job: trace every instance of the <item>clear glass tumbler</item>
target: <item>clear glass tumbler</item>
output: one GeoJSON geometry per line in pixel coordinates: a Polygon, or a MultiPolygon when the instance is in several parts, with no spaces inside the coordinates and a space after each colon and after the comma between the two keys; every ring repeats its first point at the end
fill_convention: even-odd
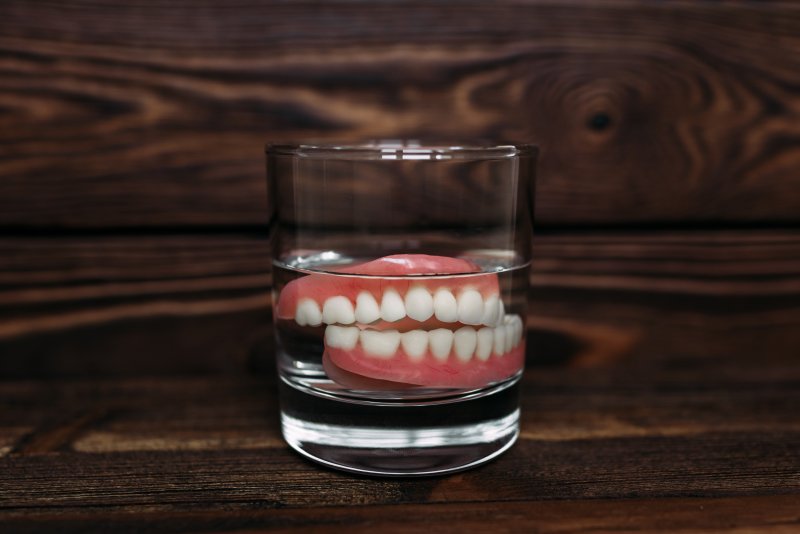
{"type": "Polygon", "coordinates": [[[473,145],[427,144],[411,141],[386,141],[349,145],[268,145],[267,174],[276,215],[272,238],[273,266],[273,306],[283,434],[288,444],[305,456],[325,465],[353,472],[392,476],[430,475],[466,469],[496,457],[513,444],[519,432],[518,384],[525,360],[525,326],[531,246],[533,191],[536,148],[528,145],[473,145]]]}

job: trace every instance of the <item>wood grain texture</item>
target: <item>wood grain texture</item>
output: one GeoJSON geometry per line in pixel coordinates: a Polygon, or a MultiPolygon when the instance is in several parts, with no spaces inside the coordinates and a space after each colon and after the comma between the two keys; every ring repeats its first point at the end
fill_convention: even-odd
{"type": "Polygon", "coordinates": [[[270,264],[267,239],[257,235],[211,235],[123,236],[90,236],[78,238],[24,237],[2,239],[0,267],[0,377],[28,375],[37,368],[49,376],[99,373],[120,375],[153,372],[200,372],[210,370],[241,373],[246,370],[253,351],[271,345],[270,286],[270,264]]]}
{"type": "Polygon", "coordinates": [[[425,135],[528,138],[542,145],[537,219],[543,225],[618,224],[701,221],[797,222],[800,211],[800,8],[790,3],[536,2],[488,4],[484,2],[391,3],[337,2],[128,2],[125,6],[76,0],[56,3],[8,0],[0,6],[0,227],[77,228],[204,225],[265,225],[268,217],[262,148],[266,139],[394,137],[425,135]]]}
{"type": "Polygon", "coordinates": [[[248,503],[232,504],[210,510],[199,510],[180,505],[108,507],[85,507],[55,510],[23,510],[0,513],[7,527],[19,533],[56,529],[60,532],[116,532],[235,531],[267,529],[271,532],[296,532],[300,528],[309,532],[370,532],[415,533],[424,530],[439,532],[489,531],[501,533],[530,532],[554,533],[573,532],[609,533],[614,532],[746,532],[791,533],[797,531],[800,496],[783,496],[705,499],[698,498],[586,500],[578,501],[474,502],[467,505],[458,503],[356,507],[326,507],[322,509],[263,509],[248,503]]]}
{"type": "Polygon", "coordinates": [[[163,525],[212,525],[219,521],[240,526],[295,526],[332,523],[357,526],[371,520],[391,526],[401,512],[421,511],[415,505],[436,505],[445,517],[411,517],[410,522],[442,521],[461,510],[466,524],[487,522],[491,510],[504,513],[510,524],[541,524],[546,528],[592,527],[610,529],[629,516],[632,528],[644,530],[682,525],[708,529],[739,525],[790,528],[798,523],[800,421],[795,409],[800,399],[800,366],[784,367],[781,379],[757,384],[747,370],[723,378],[708,371],[687,376],[681,372],[530,370],[524,376],[522,437],[511,451],[487,466],[454,476],[417,480],[370,479],[319,469],[288,450],[279,437],[273,377],[258,379],[208,377],[140,380],[21,382],[0,384],[0,402],[14,409],[0,412],[0,435],[28,427],[0,457],[0,518],[12,525],[97,526],[117,521],[131,530],[161,520],[163,525]],[[613,506],[609,499],[626,499],[613,506]]]}
{"type": "MultiPolygon", "coordinates": [[[[212,371],[236,372],[271,368],[270,264],[267,237],[257,234],[174,234],[152,235],[0,238],[0,377],[113,376],[212,371]]],[[[800,237],[794,231],[762,230],[696,232],[551,233],[536,236],[528,327],[532,352],[530,364],[587,367],[618,365],[693,365],[692,360],[708,360],[757,368],[763,361],[794,362],[800,342],[800,237]]]]}

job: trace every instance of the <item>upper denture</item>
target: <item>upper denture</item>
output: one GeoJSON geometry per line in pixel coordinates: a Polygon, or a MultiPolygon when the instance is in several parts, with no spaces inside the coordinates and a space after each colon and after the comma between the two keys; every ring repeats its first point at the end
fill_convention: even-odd
{"type": "Polygon", "coordinates": [[[449,274],[448,269],[462,275],[457,277],[436,277],[415,279],[390,277],[400,275],[401,269],[408,269],[411,274],[431,274],[416,272],[432,268],[435,257],[422,255],[403,255],[404,262],[391,262],[392,256],[339,271],[343,274],[368,274],[362,277],[339,276],[332,274],[312,274],[290,282],[281,292],[276,312],[280,319],[294,319],[300,326],[326,324],[370,324],[377,321],[396,322],[407,318],[423,323],[433,317],[442,322],[494,326],[503,318],[502,304],[498,296],[498,281],[495,273],[478,273],[463,276],[464,270],[475,271],[476,267],[464,260],[445,258],[438,274],[449,274]],[[411,256],[422,256],[425,269],[420,267],[412,268],[411,256]],[[384,273],[388,278],[380,278],[384,273]]]}
{"type": "Polygon", "coordinates": [[[433,318],[442,323],[459,323],[469,325],[495,326],[504,315],[498,295],[494,293],[485,297],[479,290],[467,288],[453,292],[445,287],[437,289],[434,296],[427,287],[420,284],[414,286],[404,295],[393,288],[386,288],[383,293],[375,297],[370,291],[361,290],[354,299],[344,295],[332,295],[320,304],[313,298],[306,297],[300,300],[295,310],[294,319],[300,325],[316,326],[322,323],[348,325],[352,324],[369,325],[381,321],[394,324],[407,318],[417,322],[426,322],[433,318]]]}

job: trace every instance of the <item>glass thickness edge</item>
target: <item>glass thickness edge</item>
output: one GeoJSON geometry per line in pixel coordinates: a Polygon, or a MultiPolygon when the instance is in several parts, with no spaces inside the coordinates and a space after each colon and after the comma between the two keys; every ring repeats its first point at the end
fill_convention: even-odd
{"type": "Polygon", "coordinates": [[[400,141],[372,141],[361,143],[311,143],[305,144],[269,143],[265,146],[267,154],[319,159],[392,160],[410,160],[423,159],[427,160],[448,159],[498,159],[518,157],[530,157],[538,154],[538,147],[532,144],[520,143],[479,144],[473,143],[400,141]]]}

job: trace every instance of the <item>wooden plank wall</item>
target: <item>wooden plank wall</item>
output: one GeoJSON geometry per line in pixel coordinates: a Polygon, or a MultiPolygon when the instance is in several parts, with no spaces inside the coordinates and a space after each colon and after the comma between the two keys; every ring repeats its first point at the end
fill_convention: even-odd
{"type": "MultiPolygon", "coordinates": [[[[800,325],[800,22],[800,5],[781,2],[530,1],[526,2],[329,2],[134,0],[127,2],[6,0],[0,4],[0,378],[246,370],[264,366],[269,345],[269,261],[266,238],[269,207],[264,178],[263,145],[266,140],[434,136],[520,138],[541,144],[531,330],[547,364],[593,365],[656,358],[641,333],[662,320],[719,329],[752,328],[753,341],[772,325],[800,325]],[[698,307],[714,312],[714,317],[697,318],[698,307]]],[[[789,329],[770,341],[778,355],[792,355],[800,336],[789,329]]],[[[718,337],[698,336],[698,343],[715,346],[696,355],[723,353],[718,337]]]]}

